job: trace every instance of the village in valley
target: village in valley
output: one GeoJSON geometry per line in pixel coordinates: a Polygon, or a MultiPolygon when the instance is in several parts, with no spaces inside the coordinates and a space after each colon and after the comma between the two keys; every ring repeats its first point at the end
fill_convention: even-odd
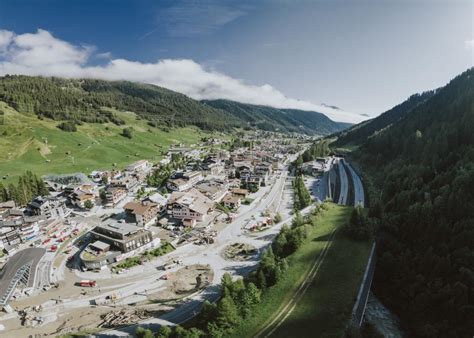
{"type": "MultiPolygon", "coordinates": [[[[291,219],[293,211],[293,191],[288,166],[307,146],[310,140],[304,137],[257,131],[232,139],[204,138],[200,144],[172,146],[157,164],[144,159],[135,161],[121,170],[112,164],[110,170],[62,175],[49,175],[42,178],[48,193],[43,196],[35,196],[24,205],[16,205],[13,200],[0,203],[0,263],[3,267],[0,288],[0,305],[4,310],[0,317],[0,329],[25,335],[35,333],[57,335],[93,328],[101,330],[148,321],[162,323],[184,321],[196,314],[196,302],[217,299],[219,293],[211,287],[218,284],[224,272],[233,270],[243,275],[257,264],[260,251],[270,243],[285,221],[291,219]]],[[[327,173],[329,158],[304,164],[311,177],[327,173]]],[[[315,187],[315,199],[325,199],[327,189],[320,189],[319,180],[313,178],[306,183],[315,187]]]]}
{"type": "Polygon", "coordinates": [[[474,1],[360,1],[173,0],[169,1],[0,0],[0,338],[342,338],[474,337],[474,1]]]}

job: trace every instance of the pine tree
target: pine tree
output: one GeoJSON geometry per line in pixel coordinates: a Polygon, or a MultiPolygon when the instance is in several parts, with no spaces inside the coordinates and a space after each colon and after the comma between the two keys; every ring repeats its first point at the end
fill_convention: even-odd
{"type": "Polygon", "coordinates": [[[49,191],[45,183],[42,179],[35,176],[36,194],[37,195],[41,196],[45,196],[49,195],[49,191]]]}
{"type": "Polygon", "coordinates": [[[4,185],[0,182],[0,201],[3,202],[7,201],[9,200],[9,196],[8,191],[4,185]]]}
{"type": "Polygon", "coordinates": [[[232,297],[228,296],[224,296],[220,301],[217,307],[217,311],[216,322],[219,326],[225,329],[230,329],[234,327],[240,320],[240,319],[237,307],[232,297]]]}
{"type": "Polygon", "coordinates": [[[257,273],[257,286],[258,286],[260,290],[265,290],[267,287],[266,279],[265,275],[261,269],[259,269],[257,273]]]}
{"type": "Polygon", "coordinates": [[[11,200],[15,201],[15,202],[18,206],[19,202],[19,200],[17,190],[14,184],[10,183],[8,186],[8,198],[11,200]]]}
{"type": "Polygon", "coordinates": [[[172,331],[170,327],[165,325],[161,325],[156,335],[157,338],[167,338],[171,336],[172,335],[172,331]]]}

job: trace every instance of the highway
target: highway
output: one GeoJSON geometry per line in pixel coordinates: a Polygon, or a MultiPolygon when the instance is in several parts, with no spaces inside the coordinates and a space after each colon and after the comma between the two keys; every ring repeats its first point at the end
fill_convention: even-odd
{"type": "Polygon", "coordinates": [[[339,198],[337,203],[343,205],[348,205],[349,197],[349,179],[347,172],[351,175],[354,187],[354,207],[358,205],[365,207],[365,195],[362,182],[359,176],[350,164],[346,162],[344,158],[335,158],[324,173],[317,187],[313,186],[312,189],[313,194],[318,200],[323,200],[327,197],[332,197],[329,195],[331,188],[327,185],[331,175],[335,177],[336,175],[339,177],[340,185],[339,198]],[[333,163],[338,163],[338,169],[334,170],[333,163]],[[347,171],[343,168],[347,168],[347,171]]]}
{"type": "Polygon", "coordinates": [[[360,205],[365,208],[365,197],[363,185],[361,180],[359,176],[355,171],[350,164],[345,165],[348,169],[353,179],[354,187],[354,205],[355,207],[359,205],[360,205]]]}
{"type": "Polygon", "coordinates": [[[347,201],[349,192],[349,182],[347,174],[344,168],[344,159],[339,159],[338,162],[338,169],[340,181],[340,193],[339,197],[338,204],[345,205],[347,205],[347,201]]]}
{"type": "Polygon", "coordinates": [[[327,198],[331,198],[330,177],[332,171],[334,158],[331,158],[328,163],[324,165],[323,173],[320,177],[316,178],[312,178],[306,179],[310,182],[307,185],[308,190],[312,193],[316,200],[320,202],[324,202],[327,198]]]}

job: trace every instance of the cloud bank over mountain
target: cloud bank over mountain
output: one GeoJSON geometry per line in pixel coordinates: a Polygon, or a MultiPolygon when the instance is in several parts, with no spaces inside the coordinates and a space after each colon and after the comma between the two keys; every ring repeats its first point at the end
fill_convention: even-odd
{"type": "Polygon", "coordinates": [[[195,61],[188,59],[168,59],[158,60],[153,63],[146,63],[118,58],[109,59],[101,57],[107,53],[98,53],[96,47],[88,45],[76,45],[57,38],[45,30],[39,29],[34,33],[17,34],[6,30],[0,30],[0,75],[11,74],[54,76],[70,78],[84,77],[111,80],[126,80],[154,84],[182,93],[196,99],[227,99],[247,103],[265,105],[280,108],[290,108],[319,111],[336,121],[356,123],[367,118],[363,116],[327,106],[287,97],[280,91],[268,84],[260,85],[252,85],[218,72],[206,69],[195,61]],[[104,59],[105,64],[94,65],[89,61],[93,58],[98,59],[104,59]]]}

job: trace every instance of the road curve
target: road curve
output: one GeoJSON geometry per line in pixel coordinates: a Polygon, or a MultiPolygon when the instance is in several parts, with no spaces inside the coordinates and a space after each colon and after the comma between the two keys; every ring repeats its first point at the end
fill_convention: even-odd
{"type": "Polygon", "coordinates": [[[349,183],[347,174],[345,169],[344,168],[345,164],[344,163],[344,159],[340,159],[338,162],[338,167],[340,182],[340,193],[339,197],[338,204],[345,205],[347,204],[347,200],[349,191],[349,183]]]}
{"type": "Polygon", "coordinates": [[[365,208],[365,198],[364,189],[362,183],[362,182],[359,176],[355,171],[350,164],[345,165],[348,169],[353,180],[354,186],[354,207],[360,205],[365,208]]]}

